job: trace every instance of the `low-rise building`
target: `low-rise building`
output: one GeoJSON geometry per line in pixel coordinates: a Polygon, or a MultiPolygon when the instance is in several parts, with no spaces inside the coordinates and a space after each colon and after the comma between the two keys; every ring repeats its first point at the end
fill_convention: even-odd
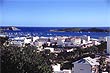
{"type": "Polygon", "coordinates": [[[99,64],[96,59],[93,59],[89,57],[88,57],[81,59],[73,63],[74,65],[74,67],[72,69],[72,73],[97,73],[98,72],[98,68],[99,64]]]}
{"type": "Polygon", "coordinates": [[[25,37],[19,38],[21,37],[16,37],[18,38],[13,38],[9,39],[9,45],[15,46],[19,46],[20,47],[25,45],[24,42],[25,37]]]}
{"type": "Polygon", "coordinates": [[[10,43],[9,44],[13,46],[25,46],[25,44],[30,44],[32,42],[32,38],[30,37],[15,37],[17,38],[13,38],[9,39],[10,43]]]}
{"type": "Polygon", "coordinates": [[[90,36],[84,35],[80,37],[82,38],[81,39],[88,41],[92,40],[91,39],[90,36]]]}
{"type": "Polygon", "coordinates": [[[59,64],[54,64],[53,66],[52,64],[53,72],[54,73],[71,73],[71,70],[65,70],[67,69],[61,70],[60,69],[61,65],[59,64]]]}
{"type": "Polygon", "coordinates": [[[107,41],[107,37],[99,37],[98,41],[100,41],[98,42],[105,41],[103,42],[107,41]]]}
{"type": "Polygon", "coordinates": [[[54,52],[55,49],[50,47],[47,47],[43,49],[46,50],[50,50],[50,52],[54,52]]]}
{"type": "Polygon", "coordinates": [[[59,64],[54,64],[53,66],[52,64],[53,72],[59,72],[60,70],[61,65],[59,64]]]}
{"type": "Polygon", "coordinates": [[[78,45],[81,44],[81,38],[75,37],[77,38],[72,38],[71,41],[74,45],[78,45]]]}

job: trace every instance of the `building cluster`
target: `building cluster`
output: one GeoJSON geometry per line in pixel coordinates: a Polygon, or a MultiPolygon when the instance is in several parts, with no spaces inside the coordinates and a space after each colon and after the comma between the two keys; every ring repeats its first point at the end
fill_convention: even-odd
{"type": "Polygon", "coordinates": [[[39,36],[34,37],[30,36],[26,37],[20,37],[10,38],[9,41],[9,45],[16,46],[20,46],[18,47],[25,46],[27,44],[29,44],[37,47],[39,48],[43,47],[41,46],[43,45],[50,47],[55,46],[59,47],[57,46],[62,47],[80,47],[85,48],[95,45],[99,45],[101,40],[99,39],[90,38],[90,36],[83,35],[85,36],[77,36],[71,37],[63,36],[49,37],[37,37],[39,36]]]}
{"type": "MultiPolygon", "coordinates": [[[[98,39],[91,38],[90,36],[83,35],[85,36],[73,36],[75,37],[71,36],[73,37],[69,36],[70,37],[64,36],[48,37],[37,37],[39,36],[34,37],[30,36],[26,37],[19,37],[13,38],[9,38],[8,43],[8,45],[14,46],[18,46],[21,47],[25,46],[29,44],[30,45],[36,46],[37,47],[39,51],[41,51],[45,49],[46,50],[51,50],[49,51],[54,53],[55,52],[63,51],[61,49],[58,51],[59,46],[60,47],[80,47],[85,48],[95,45],[100,45],[101,43],[101,41],[107,41],[107,52],[109,55],[106,55],[104,62],[104,65],[101,70],[103,70],[103,72],[102,73],[110,73],[110,41],[110,37],[105,37],[103,38],[101,37],[98,39]],[[57,51],[56,49],[57,47],[57,51]]],[[[100,61],[100,57],[90,58],[91,57],[88,57],[81,59],[71,64],[73,64],[72,70],[63,70],[59,69],[61,68],[61,65],[59,64],[52,65],[52,66],[54,73],[99,73],[101,72],[99,72],[101,67],[100,67],[101,65],[99,59],[100,61]]],[[[65,51],[69,52],[73,51],[73,49],[68,49],[65,51]]]]}
{"type": "Polygon", "coordinates": [[[100,63],[100,57],[96,57],[94,58],[88,57],[84,58],[72,63],[73,65],[72,69],[70,70],[65,70],[67,69],[62,70],[60,69],[61,65],[60,64],[52,65],[52,67],[54,71],[54,73],[110,73],[110,56],[106,56],[104,62],[102,63],[104,63],[103,67],[100,63]]]}

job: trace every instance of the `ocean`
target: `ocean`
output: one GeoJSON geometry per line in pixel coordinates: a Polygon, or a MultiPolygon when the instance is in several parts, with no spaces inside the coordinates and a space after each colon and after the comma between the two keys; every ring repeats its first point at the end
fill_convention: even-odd
{"type": "MultiPolygon", "coordinates": [[[[5,31],[9,37],[14,37],[29,36],[42,36],[47,37],[62,36],[80,36],[84,35],[91,36],[93,38],[105,37],[109,35],[109,33],[107,32],[50,32],[50,30],[59,29],[68,28],[70,27],[16,27],[20,29],[21,30],[13,31],[9,31],[11,30],[5,31]]],[[[91,27],[89,27],[77,27],[81,29],[87,29],[91,27]]],[[[107,27],[98,27],[96,28],[106,29],[110,29],[107,27]]]]}

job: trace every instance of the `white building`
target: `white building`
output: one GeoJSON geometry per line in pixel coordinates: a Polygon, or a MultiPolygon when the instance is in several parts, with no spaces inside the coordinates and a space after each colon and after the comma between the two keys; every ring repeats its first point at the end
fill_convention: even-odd
{"type": "Polygon", "coordinates": [[[84,58],[73,63],[74,65],[74,67],[72,69],[72,73],[97,73],[95,72],[93,71],[98,71],[97,65],[98,67],[99,63],[95,60],[97,59],[93,59],[89,57],[85,57],[87,58],[84,58]],[[94,68],[96,70],[91,69],[94,68]]]}
{"type": "Polygon", "coordinates": [[[46,37],[41,37],[37,40],[40,42],[44,42],[44,43],[48,42],[48,39],[50,38],[46,37]]]}
{"type": "Polygon", "coordinates": [[[59,72],[60,70],[60,64],[55,64],[57,65],[52,65],[53,71],[55,72],[59,72]]]}
{"type": "Polygon", "coordinates": [[[38,41],[34,41],[36,42],[33,42],[35,46],[39,47],[43,45],[45,43],[40,41],[41,42],[38,41]]]}
{"type": "Polygon", "coordinates": [[[8,37],[6,35],[2,34],[0,34],[0,37],[8,37]]]}
{"type": "Polygon", "coordinates": [[[57,45],[64,45],[64,40],[59,39],[58,41],[57,39],[57,45]]]}
{"type": "Polygon", "coordinates": [[[10,45],[17,46],[25,46],[25,44],[29,44],[32,43],[32,37],[15,37],[17,38],[13,38],[9,39],[10,43],[10,45]]]}
{"type": "Polygon", "coordinates": [[[81,40],[81,44],[87,44],[87,41],[83,39],[81,40]]]}
{"type": "Polygon", "coordinates": [[[81,37],[81,38],[87,41],[90,41],[91,37],[90,39],[90,36],[84,35],[82,36],[81,37]]]}
{"type": "Polygon", "coordinates": [[[107,41],[107,37],[99,37],[99,41],[107,41]]]}
{"type": "Polygon", "coordinates": [[[16,46],[23,46],[24,45],[24,41],[25,37],[19,38],[21,37],[15,37],[17,38],[12,38],[8,40],[10,41],[9,45],[16,46]]]}
{"type": "Polygon", "coordinates": [[[65,51],[69,52],[72,52],[73,51],[73,47],[72,49],[68,49],[65,51]]]}
{"type": "Polygon", "coordinates": [[[64,37],[58,37],[57,40],[57,45],[64,45],[65,39],[64,37]]]}
{"type": "Polygon", "coordinates": [[[71,41],[74,45],[78,45],[81,44],[81,38],[77,38],[79,37],[75,38],[72,38],[71,41]]]}
{"type": "Polygon", "coordinates": [[[37,36],[35,37],[33,37],[33,42],[34,42],[40,38],[37,36]]]}
{"type": "Polygon", "coordinates": [[[110,37],[107,37],[107,53],[110,54],[110,37]]]}
{"type": "Polygon", "coordinates": [[[27,37],[24,39],[24,43],[27,44],[31,43],[32,41],[32,37],[27,37]]]}
{"type": "Polygon", "coordinates": [[[48,47],[44,48],[46,50],[50,50],[50,52],[54,52],[54,48],[48,47]]]}
{"type": "Polygon", "coordinates": [[[11,41],[9,45],[15,46],[19,46],[20,47],[24,45],[24,41],[23,43],[24,40],[15,40],[11,41]]]}
{"type": "Polygon", "coordinates": [[[57,65],[52,65],[53,71],[53,73],[71,73],[71,70],[65,70],[67,69],[61,70],[60,69],[61,65],[59,64],[55,64],[57,65]]]}
{"type": "Polygon", "coordinates": [[[93,41],[91,42],[95,45],[99,45],[101,44],[97,41],[93,41]]]}

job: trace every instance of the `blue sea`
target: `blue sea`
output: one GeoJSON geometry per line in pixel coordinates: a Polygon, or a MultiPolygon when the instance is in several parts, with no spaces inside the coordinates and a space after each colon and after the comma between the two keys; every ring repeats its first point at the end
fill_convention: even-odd
{"type": "MultiPolygon", "coordinates": [[[[5,31],[9,37],[13,37],[28,36],[42,36],[49,37],[54,36],[52,37],[57,36],[78,36],[87,35],[92,37],[93,38],[105,37],[109,35],[109,33],[107,32],[50,32],[50,30],[59,29],[68,28],[70,27],[16,27],[20,29],[21,30],[13,31],[8,31],[10,30],[6,31],[5,31]]],[[[107,27],[98,27],[96,28],[106,29],[110,29],[107,27]]],[[[77,27],[83,29],[87,29],[91,27],[77,27]]]]}

